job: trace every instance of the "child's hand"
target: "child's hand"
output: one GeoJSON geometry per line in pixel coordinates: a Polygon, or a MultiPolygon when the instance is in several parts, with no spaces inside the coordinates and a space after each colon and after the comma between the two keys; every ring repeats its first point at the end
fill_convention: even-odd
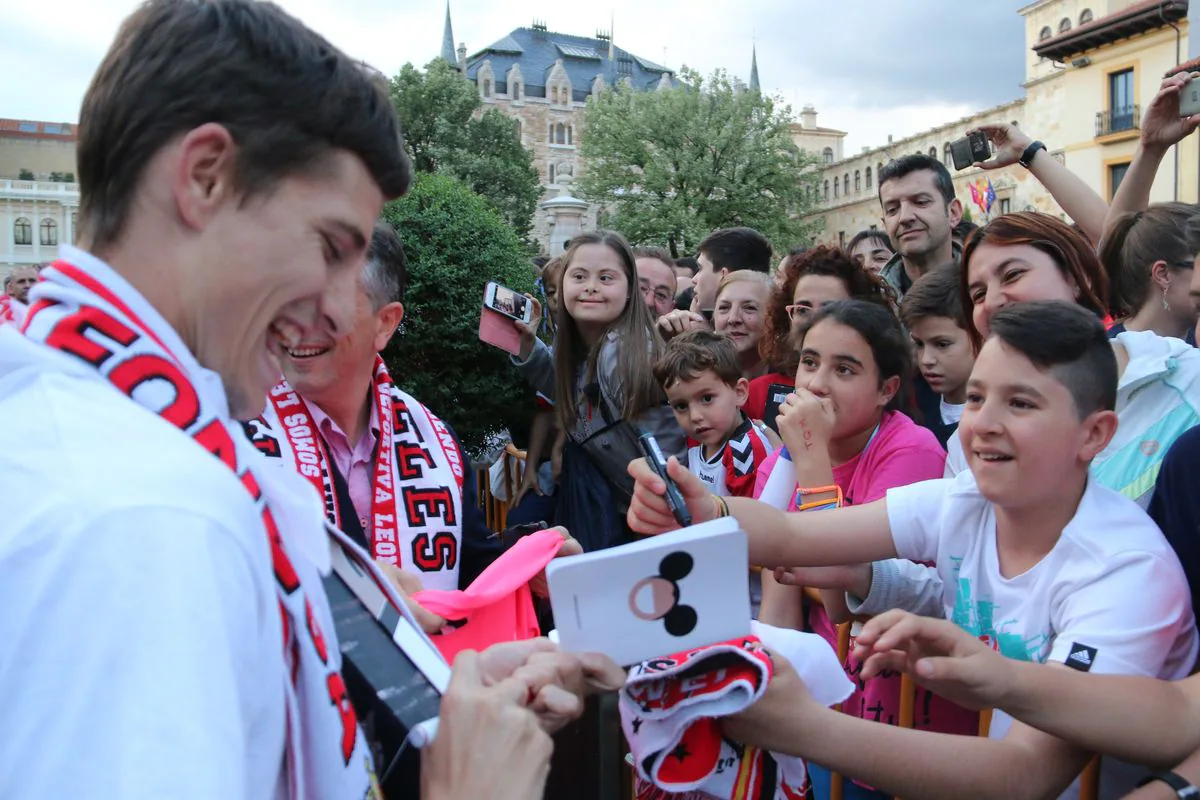
{"type": "Polygon", "coordinates": [[[1010,681],[1010,661],[986,644],[949,621],[893,610],[868,621],[856,639],[855,656],[864,663],[862,678],[867,679],[888,669],[911,673],[918,682],[935,693],[965,707],[976,709],[1002,706],[1010,681]]]}
{"type": "MultiPolygon", "coordinates": [[[[677,530],[680,526],[676,520],[664,496],[666,489],[664,482],[643,457],[629,463],[628,471],[635,481],[634,492],[627,515],[628,524],[633,531],[644,534],[656,534],[677,530]]],[[[715,518],[718,510],[714,496],[699,479],[680,463],[676,457],[670,456],[667,463],[668,476],[675,482],[696,525],[715,518]]]]}
{"type": "Polygon", "coordinates": [[[829,442],[835,422],[835,417],[831,401],[827,398],[819,397],[806,389],[798,387],[793,393],[787,396],[781,405],[777,423],[780,434],[794,461],[812,451],[827,456],[829,442]]]}
{"type": "Polygon", "coordinates": [[[520,334],[520,352],[518,356],[519,361],[527,361],[533,351],[536,334],[536,330],[542,318],[542,308],[540,302],[530,294],[526,293],[524,295],[532,305],[531,316],[531,322],[527,324],[519,320],[514,320],[513,324],[520,334]]]}

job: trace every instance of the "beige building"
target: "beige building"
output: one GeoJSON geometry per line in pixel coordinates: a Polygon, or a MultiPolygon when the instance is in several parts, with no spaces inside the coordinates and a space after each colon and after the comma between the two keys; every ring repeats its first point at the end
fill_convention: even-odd
{"type": "Polygon", "coordinates": [[[817,110],[811,105],[807,105],[802,108],[799,122],[791,124],[791,138],[796,147],[817,156],[824,166],[843,160],[843,142],[848,132],[817,126],[817,110]]]}
{"type": "MultiPolygon", "coordinates": [[[[955,173],[948,145],[971,128],[987,122],[1014,122],[1036,139],[1044,141],[1050,153],[1107,200],[1121,181],[1136,147],[1143,108],[1155,94],[1165,74],[1173,70],[1187,51],[1187,0],[1039,0],[1019,10],[1025,21],[1027,58],[1023,98],[838,161],[823,169],[819,189],[823,209],[815,215],[825,223],[820,240],[839,244],[865,228],[882,228],[876,181],[878,173],[887,160],[918,151],[942,159],[953,174],[958,197],[977,223],[989,218],[972,200],[968,185],[990,178],[996,197],[990,216],[1017,210],[1037,210],[1062,216],[1061,210],[1031,175],[1018,165],[990,172],[972,168],[955,173]]],[[[1155,180],[1150,200],[1197,202],[1197,173],[1200,168],[1200,137],[1191,136],[1170,156],[1155,180]]]]}
{"type": "Polygon", "coordinates": [[[22,174],[31,175],[34,180],[50,180],[52,175],[56,178],[61,176],[68,181],[74,181],[76,132],[74,125],[66,123],[54,123],[22,120],[0,119],[0,179],[20,179],[22,174]]]}
{"type": "Polygon", "coordinates": [[[79,198],[78,184],[72,183],[0,179],[0,253],[0,274],[6,275],[13,267],[21,265],[38,265],[56,258],[59,244],[73,242],[79,198]]]}

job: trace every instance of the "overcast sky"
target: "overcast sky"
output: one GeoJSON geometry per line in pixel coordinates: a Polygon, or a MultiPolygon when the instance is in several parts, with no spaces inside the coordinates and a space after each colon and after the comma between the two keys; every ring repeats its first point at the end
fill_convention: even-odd
{"type": "MultiPolygon", "coordinates": [[[[706,73],[719,66],[748,79],[752,43],[756,41],[762,89],[781,96],[796,109],[809,102],[818,108],[820,125],[847,131],[846,154],[884,143],[889,132],[899,138],[1021,96],[1026,54],[1019,0],[833,0],[610,0],[600,3],[538,0],[451,0],[455,39],[472,53],[538,18],[555,31],[591,36],[615,19],[615,43],[637,55],[676,68],[685,64],[706,73]]],[[[59,0],[37,4],[28,0],[0,0],[0,117],[76,122],[83,91],[122,19],[137,5],[133,0],[59,0]]],[[[445,10],[444,0],[280,0],[280,4],[346,51],[391,75],[408,60],[423,65],[440,50],[445,10]]]]}

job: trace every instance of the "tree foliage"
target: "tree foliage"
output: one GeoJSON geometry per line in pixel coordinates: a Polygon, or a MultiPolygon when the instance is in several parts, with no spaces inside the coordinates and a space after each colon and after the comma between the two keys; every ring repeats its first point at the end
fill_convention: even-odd
{"type": "Polygon", "coordinates": [[[418,172],[443,173],[453,176],[489,201],[521,238],[527,237],[541,192],[538,175],[532,164],[532,154],[521,145],[518,122],[494,109],[478,115],[482,102],[476,86],[440,58],[436,58],[422,71],[407,63],[391,81],[391,93],[401,121],[406,143],[418,172]]]}
{"type": "Polygon", "coordinates": [[[476,456],[488,447],[491,437],[503,430],[525,427],[534,407],[531,390],[510,363],[506,353],[478,340],[478,325],[485,285],[492,280],[520,291],[531,291],[535,276],[524,247],[510,227],[488,203],[457,180],[445,175],[418,174],[408,194],[384,207],[383,219],[395,228],[403,242],[408,262],[408,284],[404,303],[406,312],[402,327],[383,354],[391,373],[400,385],[454,427],[468,452],[476,456]]]}
{"type": "Polygon", "coordinates": [[[772,98],[735,86],[722,70],[705,80],[695,71],[683,68],[677,87],[660,91],[638,91],[618,85],[589,100],[581,146],[585,167],[579,183],[582,197],[606,206],[606,224],[623,232],[631,241],[668,244],[674,255],[688,254],[713,229],[741,225],[757,228],[782,249],[808,241],[814,225],[798,218],[810,209],[809,197],[816,197],[816,158],[798,150],[790,139],[790,109],[772,98]]]}

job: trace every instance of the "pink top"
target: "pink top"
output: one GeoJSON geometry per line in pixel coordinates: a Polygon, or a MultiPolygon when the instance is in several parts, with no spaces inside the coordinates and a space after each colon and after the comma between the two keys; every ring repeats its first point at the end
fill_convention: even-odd
{"type": "MultiPolygon", "coordinates": [[[[891,488],[942,477],[946,454],[931,431],[917,425],[902,412],[887,412],[882,416],[878,430],[863,452],[849,461],[833,469],[834,482],[842,489],[846,505],[860,505],[882,499],[891,488]]],[[[845,712],[865,719],[897,724],[899,719],[899,693],[901,681],[899,673],[886,673],[866,683],[860,679],[861,665],[851,654],[844,664],[847,674],[856,684],[856,692],[842,705],[845,712]]],[[[974,736],[978,730],[977,714],[958,707],[918,687],[914,711],[914,728],[974,736]]],[[[836,649],[837,629],[820,606],[811,607],[808,617],[810,629],[819,634],[836,649]]],[[[760,493],[779,456],[776,450],[757,473],[756,494],[760,493]]]]}
{"type": "Polygon", "coordinates": [[[372,488],[373,458],[378,439],[379,424],[377,407],[373,401],[367,428],[353,447],[339,426],[321,409],[314,403],[306,401],[316,426],[339,473],[345,478],[349,494],[365,536],[370,542],[372,533],[372,488]]]}

